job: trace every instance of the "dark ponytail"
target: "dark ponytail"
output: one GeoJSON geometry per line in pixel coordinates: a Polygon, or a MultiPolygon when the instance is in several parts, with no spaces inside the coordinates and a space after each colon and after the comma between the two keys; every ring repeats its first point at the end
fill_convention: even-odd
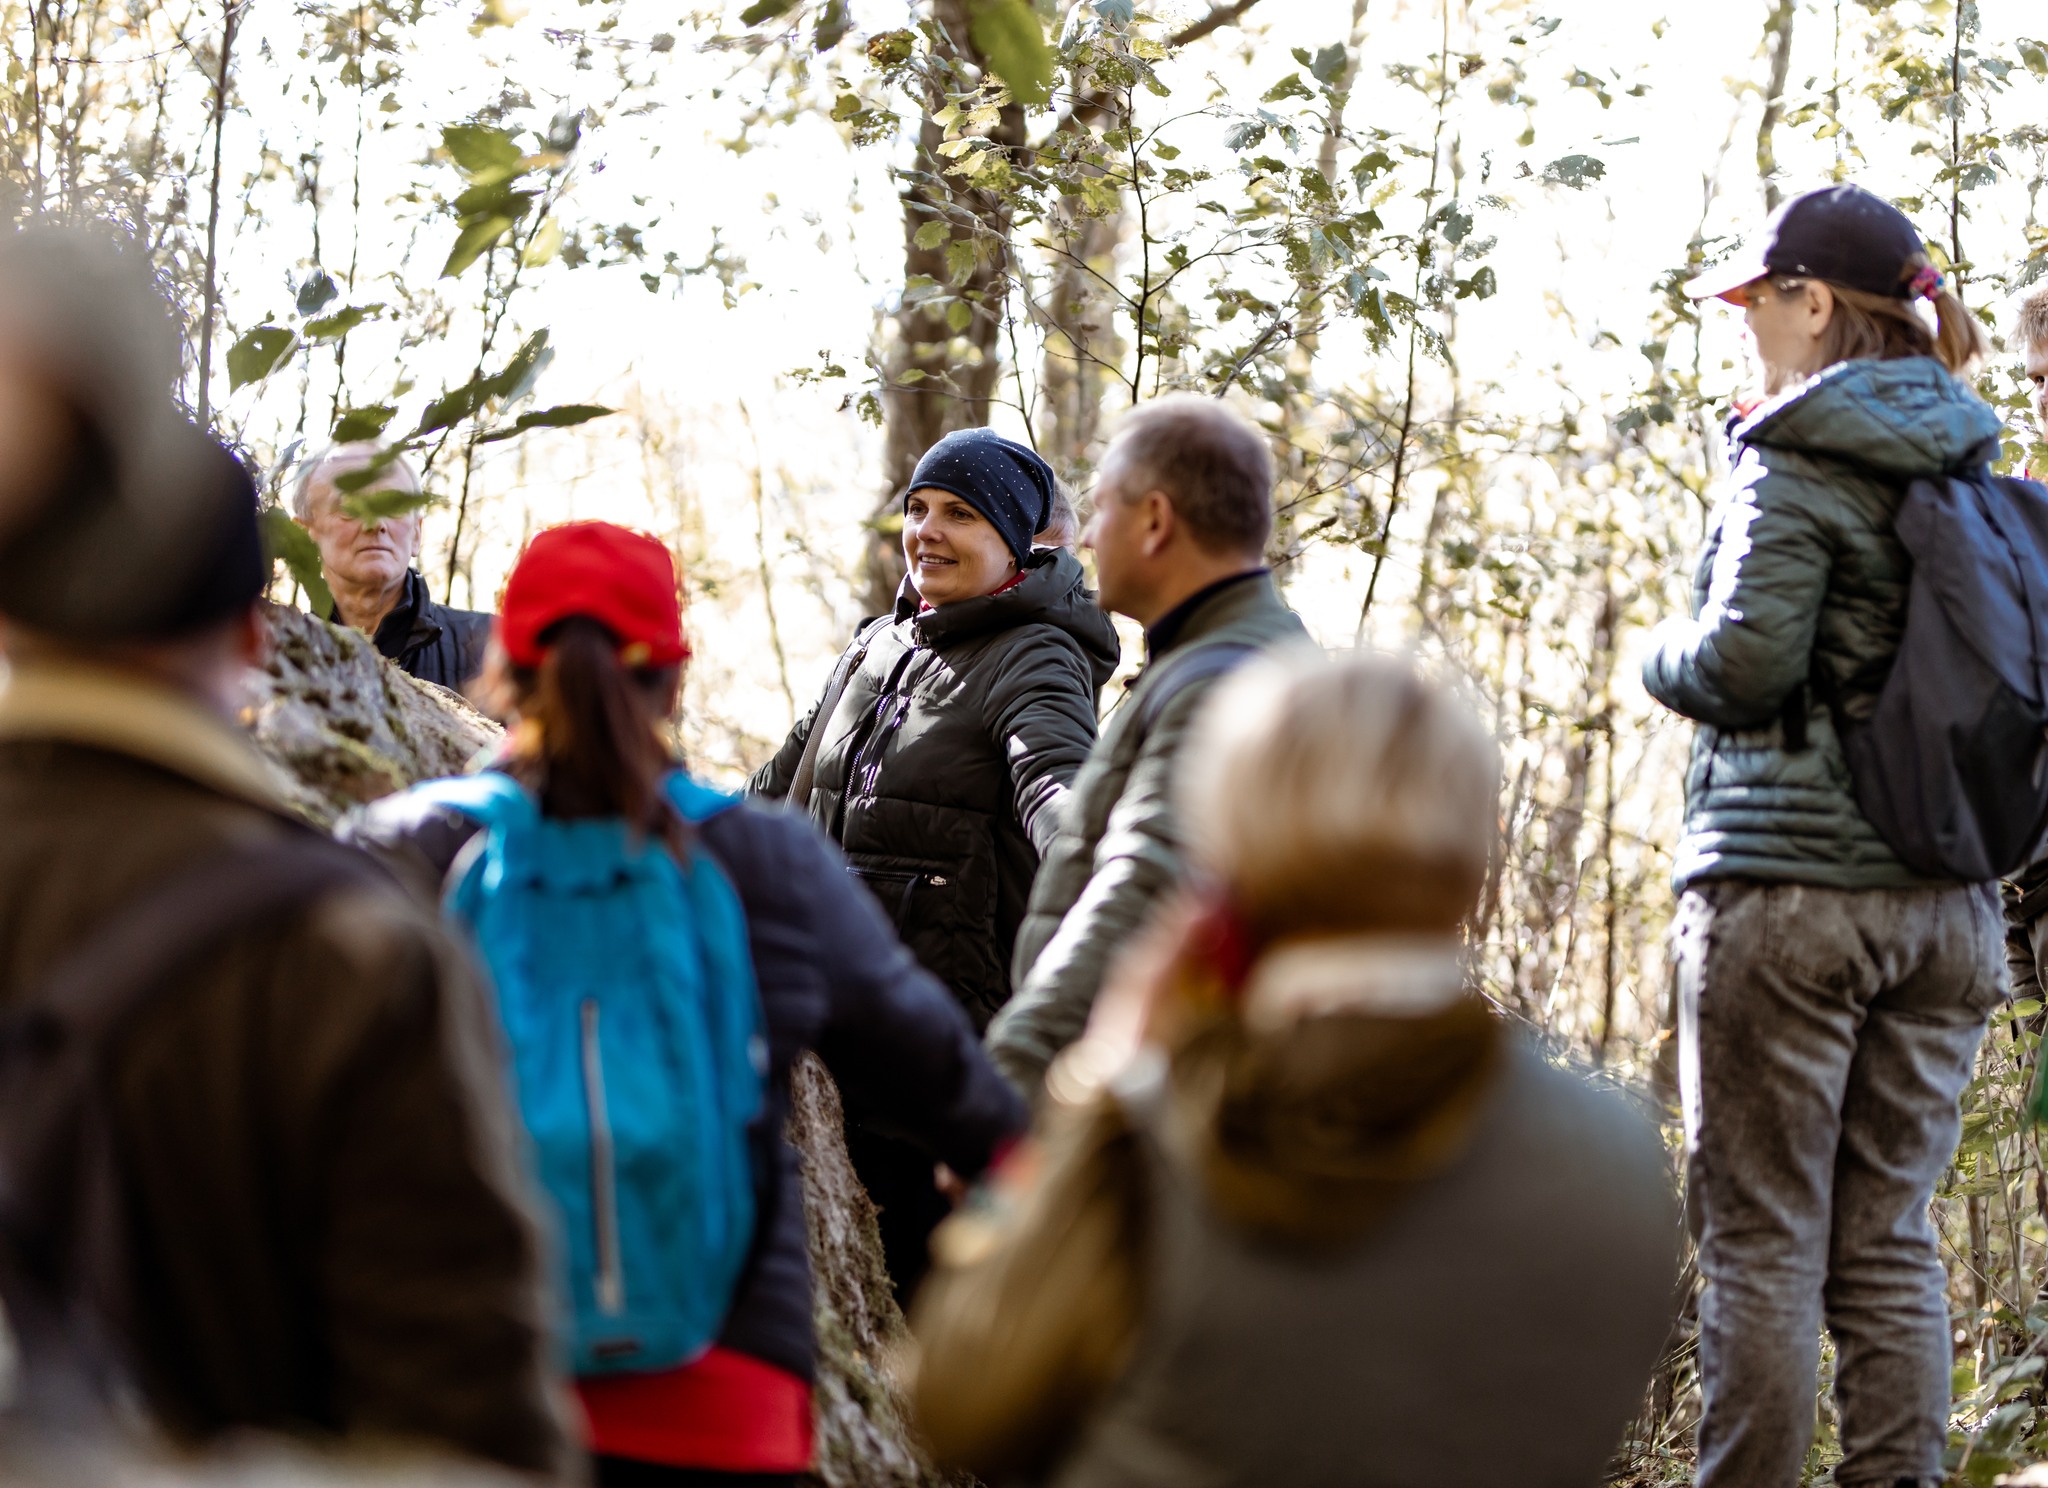
{"type": "Polygon", "coordinates": [[[597,621],[579,617],[562,621],[543,636],[547,649],[538,668],[505,667],[509,709],[518,715],[507,768],[539,796],[544,815],[560,818],[621,818],[641,830],[676,842],[681,823],[661,792],[661,779],[675,764],[663,727],[679,668],[630,669],[619,662],[615,637],[597,621]]]}

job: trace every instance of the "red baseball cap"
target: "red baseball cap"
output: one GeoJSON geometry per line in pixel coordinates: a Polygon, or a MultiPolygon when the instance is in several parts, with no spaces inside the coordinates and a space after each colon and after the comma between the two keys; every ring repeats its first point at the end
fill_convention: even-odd
{"type": "Polygon", "coordinates": [[[648,535],[606,522],[584,520],[546,529],[533,537],[505,583],[496,632],[510,660],[519,667],[538,667],[546,649],[541,637],[559,622],[576,616],[601,623],[618,640],[620,662],[633,668],[677,665],[691,654],[682,632],[678,576],[667,545],[648,535]]]}

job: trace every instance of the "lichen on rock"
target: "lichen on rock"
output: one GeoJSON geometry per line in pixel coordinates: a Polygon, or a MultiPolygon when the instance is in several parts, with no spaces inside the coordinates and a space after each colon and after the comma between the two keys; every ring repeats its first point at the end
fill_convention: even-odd
{"type": "Polygon", "coordinates": [[[347,810],[423,779],[459,773],[501,734],[499,727],[454,693],[416,679],[387,664],[365,637],[289,607],[269,606],[273,649],[267,665],[253,674],[253,698],[244,714],[258,745],[282,769],[291,805],[317,824],[328,827],[347,810]]]}

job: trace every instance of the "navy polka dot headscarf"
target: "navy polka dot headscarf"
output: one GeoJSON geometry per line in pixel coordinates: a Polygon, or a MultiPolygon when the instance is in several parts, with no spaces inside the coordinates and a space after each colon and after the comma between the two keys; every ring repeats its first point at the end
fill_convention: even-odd
{"type": "Polygon", "coordinates": [[[997,528],[1021,567],[1029,560],[1033,537],[1051,519],[1056,481],[1051,467],[1032,448],[983,428],[959,430],[943,437],[920,459],[904,495],[927,487],[945,491],[965,501],[997,528]]]}

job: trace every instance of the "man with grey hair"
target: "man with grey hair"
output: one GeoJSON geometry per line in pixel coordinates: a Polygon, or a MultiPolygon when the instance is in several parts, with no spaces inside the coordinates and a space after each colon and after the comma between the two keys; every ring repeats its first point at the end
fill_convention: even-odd
{"type": "Polygon", "coordinates": [[[1041,861],[1012,962],[1015,994],[991,1025],[987,1039],[997,1067],[1028,1097],[1035,1098],[1050,1063],[1083,1032],[1113,956],[1182,874],[1182,841],[1171,798],[1180,749],[1203,699],[1222,676],[1260,649],[1309,642],[1303,623],[1283,602],[1263,554],[1272,526],[1273,462],[1264,434],[1217,400],[1183,393],[1156,400],[1125,417],[1098,470],[1092,515],[1081,542],[1095,553],[1099,606],[1132,617],[1147,629],[1147,663],[1105,725],[1072,788],[1058,834],[1041,861]]]}
{"type": "Polygon", "coordinates": [[[435,603],[414,564],[419,551],[421,522],[417,507],[364,522],[347,511],[350,496],[372,497],[386,493],[418,495],[422,485],[408,461],[366,443],[337,445],[302,465],[293,496],[294,516],[317,544],[335,607],[326,618],[369,635],[380,654],[417,678],[458,691],[481,671],[492,616],[435,603]],[[375,472],[360,491],[344,490],[343,476],[360,471],[375,472]]]}

